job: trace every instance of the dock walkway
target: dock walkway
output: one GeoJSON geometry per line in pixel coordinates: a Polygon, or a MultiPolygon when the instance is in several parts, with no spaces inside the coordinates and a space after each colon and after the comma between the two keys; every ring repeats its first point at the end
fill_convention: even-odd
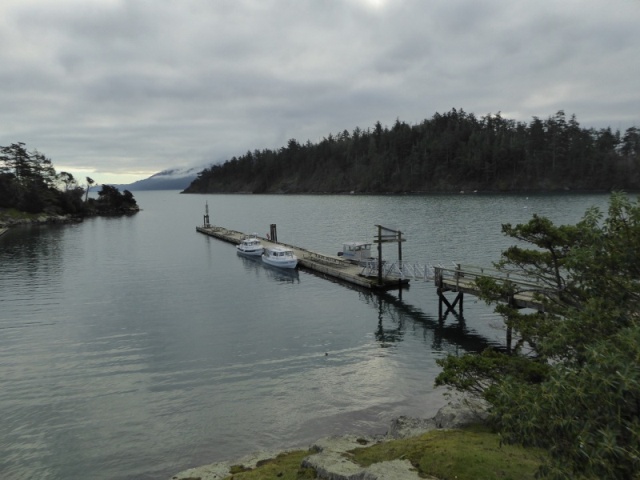
{"type": "Polygon", "coordinates": [[[460,313],[462,313],[462,298],[464,293],[479,296],[480,291],[476,283],[476,279],[483,277],[491,278],[500,283],[508,282],[514,286],[517,292],[512,297],[500,299],[517,308],[526,308],[544,311],[544,299],[549,299],[558,295],[555,290],[532,280],[518,275],[506,273],[495,269],[458,264],[453,268],[447,268],[440,266],[435,268],[434,282],[440,299],[440,311],[442,311],[442,303],[447,304],[447,312],[453,311],[458,301],[460,313]],[[453,304],[448,301],[444,295],[445,292],[456,292],[457,296],[453,304]]]}
{"type": "MultiPolygon", "coordinates": [[[[373,290],[387,290],[401,288],[409,283],[408,279],[395,276],[382,276],[382,284],[379,284],[377,275],[363,275],[364,268],[351,263],[337,256],[328,255],[280,242],[273,242],[263,237],[257,236],[265,248],[272,247],[276,245],[286,246],[292,249],[298,258],[298,264],[301,268],[342,281],[373,290]]],[[[218,226],[210,225],[206,226],[197,226],[196,231],[214,237],[223,241],[237,245],[248,234],[218,226]]]]}

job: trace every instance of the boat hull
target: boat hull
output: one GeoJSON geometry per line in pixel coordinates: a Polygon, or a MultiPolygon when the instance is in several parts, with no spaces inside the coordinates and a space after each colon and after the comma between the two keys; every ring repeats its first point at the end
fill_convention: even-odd
{"type": "Polygon", "coordinates": [[[262,260],[265,264],[276,267],[288,269],[295,269],[298,263],[297,259],[289,260],[278,260],[272,259],[264,255],[263,254],[262,260]]]}
{"type": "Polygon", "coordinates": [[[237,253],[244,256],[259,257],[263,254],[264,250],[264,248],[242,248],[238,245],[236,248],[237,253]]]}
{"type": "Polygon", "coordinates": [[[237,253],[241,255],[255,257],[261,256],[264,252],[264,248],[263,246],[255,234],[249,235],[243,238],[240,243],[236,247],[237,253]]]}

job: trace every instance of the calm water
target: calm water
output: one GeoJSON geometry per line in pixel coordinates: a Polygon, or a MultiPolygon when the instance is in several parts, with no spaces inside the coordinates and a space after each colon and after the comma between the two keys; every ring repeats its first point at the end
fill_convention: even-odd
{"type": "MultiPolygon", "coordinates": [[[[15,479],[144,479],[167,478],[185,468],[237,457],[257,450],[303,446],[323,436],[352,432],[384,433],[391,418],[400,415],[432,416],[444,402],[443,391],[432,388],[438,369],[434,361],[449,353],[477,350],[503,341],[504,334],[490,309],[468,297],[462,322],[451,316],[439,323],[436,291],[431,283],[413,282],[408,290],[378,296],[303,272],[285,273],[237,256],[233,246],[196,232],[208,201],[211,223],[250,233],[267,234],[270,224],[277,223],[279,240],[334,255],[346,240],[372,240],[378,224],[404,231],[403,258],[417,263],[448,264],[454,261],[489,266],[511,242],[500,234],[500,224],[525,222],[536,212],[560,223],[576,223],[591,204],[606,208],[608,196],[429,196],[425,197],[190,195],[166,192],[133,192],[144,211],[128,218],[95,218],[76,225],[12,229],[0,241],[0,477],[15,479]]],[[[384,257],[394,259],[395,247],[384,246],[384,257]]]]}

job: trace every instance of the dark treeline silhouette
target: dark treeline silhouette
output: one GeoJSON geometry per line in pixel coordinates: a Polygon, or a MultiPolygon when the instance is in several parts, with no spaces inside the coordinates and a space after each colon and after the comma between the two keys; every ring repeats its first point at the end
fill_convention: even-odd
{"type": "Polygon", "coordinates": [[[128,213],[138,210],[137,203],[130,191],[121,192],[111,185],[102,185],[97,198],[88,198],[89,188],[96,182],[87,176],[86,189],[79,185],[71,173],[65,172],[57,173],[50,159],[37,151],[30,152],[26,149],[25,144],[20,142],[4,147],[0,147],[0,209],[12,209],[33,214],[84,216],[128,213]]]}
{"type": "Polygon", "coordinates": [[[574,114],[568,120],[562,110],[545,120],[536,117],[528,124],[504,118],[498,113],[479,118],[462,110],[453,109],[445,114],[437,114],[415,126],[397,120],[390,129],[376,122],[374,129],[346,131],[330,135],[315,144],[308,141],[303,145],[294,139],[278,150],[256,150],[203,170],[183,193],[243,192],[264,193],[417,193],[465,191],[595,191],[620,189],[637,190],[640,186],[640,131],[637,127],[628,128],[623,135],[608,128],[598,130],[581,128],[574,114]]]}

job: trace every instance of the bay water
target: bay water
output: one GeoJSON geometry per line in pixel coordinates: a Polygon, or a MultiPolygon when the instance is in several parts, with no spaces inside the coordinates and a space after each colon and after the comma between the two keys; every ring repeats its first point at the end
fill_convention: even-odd
{"type": "MultiPolygon", "coordinates": [[[[444,389],[434,389],[438,358],[504,344],[505,331],[492,309],[472,297],[465,297],[463,318],[449,314],[442,322],[438,318],[438,300],[433,282],[412,281],[408,289],[377,294],[302,271],[285,272],[236,255],[234,246],[196,232],[195,227],[202,224],[206,206],[212,224],[262,236],[276,223],[279,241],[328,254],[336,254],[344,241],[372,241],[379,225],[403,231],[402,259],[421,265],[464,263],[489,267],[513,241],[501,235],[501,223],[524,223],[537,213],[559,224],[577,222],[591,205],[606,210],[608,195],[439,195],[435,196],[183,195],[176,191],[133,192],[143,211],[130,217],[90,218],[79,224],[11,228],[0,240],[0,477],[11,479],[164,479],[186,468],[236,458],[255,451],[303,447],[322,437],[350,433],[385,433],[392,418],[401,415],[431,417],[446,401],[444,389]]],[[[383,256],[392,262],[397,256],[397,246],[385,243],[383,256]]]]}

